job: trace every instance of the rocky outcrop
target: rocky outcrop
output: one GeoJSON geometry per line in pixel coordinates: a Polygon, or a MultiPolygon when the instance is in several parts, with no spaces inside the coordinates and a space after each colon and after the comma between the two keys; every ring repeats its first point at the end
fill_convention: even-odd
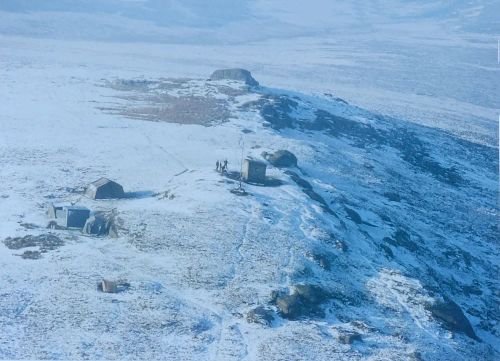
{"type": "Polygon", "coordinates": [[[19,250],[24,248],[39,247],[39,251],[42,253],[49,251],[54,250],[64,245],[64,241],[55,234],[47,233],[48,234],[32,235],[27,235],[23,237],[10,237],[6,238],[3,242],[8,249],[15,250],[19,250]]]}
{"type": "Polygon", "coordinates": [[[416,242],[412,240],[410,234],[403,230],[398,228],[392,237],[386,237],[382,240],[387,243],[393,246],[398,247],[403,247],[412,252],[416,252],[419,250],[419,246],[416,242]]]}
{"type": "Polygon", "coordinates": [[[345,333],[340,333],[337,338],[340,343],[345,344],[351,344],[356,341],[361,342],[362,340],[362,338],[360,334],[355,332],[343,332],[345,333]]]}
{"type": "Polygon", "coordinates": [[[244,69],[238,68],[234,68],[230,69],[223,69],[217,70],[211,75],[209,80],[232,80],[241,81],[250,86],[259,86],[259,83],[254,79],[249,71],[244,69]]]}
{"type": "Polygon", "coordinates": [[[272,294],[272,300],[276,305],[281,316],[286,319],[295,320],[304,317],[321,316],[325,315],[319,306],[329,300],[330,296],[324,289],[317,285],[301,284],[295,286],[293,292],[290,294],[276,293],[272,294]]]}
{"type": "Polygon", "coordinates": [[[248,323],[257,323],[266,326],[271,326],[272,323],[274,319],[273,312],[270,310],[261,306],[259,306],[249,311],[246,318],[248,323]]]}

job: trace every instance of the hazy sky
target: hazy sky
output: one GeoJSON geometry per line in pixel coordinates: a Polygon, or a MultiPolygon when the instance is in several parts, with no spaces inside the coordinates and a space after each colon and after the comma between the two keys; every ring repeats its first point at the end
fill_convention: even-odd
{"type": "Polygon", "coordinates": [[[30,0],[1,0],[0,5],[0,19],[8,17],[7,12],[33,17],[33,12],[60,12],[73,13],[82,17],[90,15],[111,15],[133,20],[147,21],[153,25],[164,28],[179,26],[198,28],[224,27],[230,24],[255,24],[256,28],[245,27],[245,32],[258,31],[262,24],[272,25],[276,28],[295,28],[303,31],[337,29],[347,26],[368,29],[371,25],[398,22],[419,22],[424,21],[451,22],[453,26],[464,27],[472,27],[475,31],[500,32],[500,24],[495,15],[500,13],[500,2],[489,0],[473,0],[469,1],[457,0],[440,1],[434,0],[401,0],[367,1],[361,5],[355,1],[343,0],[262,0],[96,0],[52,0],[48,1],[30,0]]]}

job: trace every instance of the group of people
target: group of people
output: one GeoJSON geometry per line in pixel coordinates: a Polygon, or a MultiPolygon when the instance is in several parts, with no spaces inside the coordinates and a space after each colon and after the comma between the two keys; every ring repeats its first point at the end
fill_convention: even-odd
{"type": "Polygon", "coordinates": [[[227,171],[228,163],[227,159],[223,161],[221,161],[217,160],[216,165],[216,170],[221,173],[226,173],[227,171]]]}

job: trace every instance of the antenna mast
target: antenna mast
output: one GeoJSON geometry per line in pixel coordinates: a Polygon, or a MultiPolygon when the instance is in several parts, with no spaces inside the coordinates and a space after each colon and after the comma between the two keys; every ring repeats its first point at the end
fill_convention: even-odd
{"type": "Polygon", "coordinates": [[[244,141],[242,136],[241,135],[239,142],[239,144],[241,148],[241,153],[240,166],[239,185],[239,189],[243,188],[242,187],[242,178],[243,166],[244,148],[244,141]]]}

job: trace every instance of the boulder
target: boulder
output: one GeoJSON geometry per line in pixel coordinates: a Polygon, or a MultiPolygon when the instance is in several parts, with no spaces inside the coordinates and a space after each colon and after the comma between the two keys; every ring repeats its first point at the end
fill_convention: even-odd
{"type": "Polygon", "coordinates": [[[305,315],[308,311],[307,306],[302,303],[302,298],[295,294],[290,295],[286,295],[278,298],[276,302],[277,307],[280,313],[284,318],[291,319],[296,319],[300,317],[305,315]]]}
{"type": "Polygon", "coordinates": [[[99,212],[87,219],[82,231],[85,234],[96,236],[108,236],[115,238],[118,236],[117,227],[116,227],[113,213],[99,212]]]}
{"type": "Polygon", "coordinates": [[[320,304],[325,302],[329,299],[329,294],[320,287],[316,285],[303,284],[299,284],[294,287],[294,293],[300,296],[304,300],[312,304],[320,304]]]}
{"type": "Polygon", "coordinates": [[[273,290],[270,295],[270,299],[269,303],[275,305],[277,304],[278,299],[288,294],[289,293],[284,290],[273,290]]]}
{"type": "Polygon", "coordinates": [[[259,306],[249,311],[246,318],[249,323],[257,323],[266,326],[271,326],[272,322],[273,322],[274,318],[272,311],[263,307],[264,306],[259,306]]]}
{"type": "Polygon", "coordinates": [[[331,260],[334,256],[330,254],[316,253],[307,253],[306,256],[307,257],[315,262],[322,268],[328,271],[331,270],[331,260]]]}
{"type": "Polygon", "coordinates": [[[282,167],[296,167],[298,162],[297,158],[294,154],[287,150],[279,150],[273,153],[266,153],[268,152],[263,153],[264,158],[270,162],[273,166],[281,168],[282,167]]]}
{"type": "Polygon", "coordinates": [[[436,319],[447,329],[454,332],[460,332],[475,340],[479,341],[479,339],[475,333],[469,321],[459,306],[449,298],[444,297],[443,301],[435,303],[427,307],[435,319],[436,319]]]}
{"type": "Polygon", "coordinates": [[[230,69],[223,69],[217,70],[211,75],[209,80],[232,80],[241,81],[250,86],[259,86],[259,83],[254,79],[249,71],[244,69],[236,68],[230,69]]]}
{"type": "Polygon", "coordinates": [[[330,298],[329,293],[323,290],[320,286],[304,284],[305,285],[296,285],[292,293],[288,295],[280,294],[282,293],[272,295],[276,299],[275,303],[281,316],[288,319],[293,320],[303,317],[318,316],[322,316],[323,313],[319,306],[330,298]]]}
{"type": "Polygon", "coordinates": [[[344,332],[346,333],[341,333],[338,335],[338,339],[340,343],[347,344],[351,344],[356,341],[362,342],[362,338],[360,334],[355,332],[344,332]]]}

